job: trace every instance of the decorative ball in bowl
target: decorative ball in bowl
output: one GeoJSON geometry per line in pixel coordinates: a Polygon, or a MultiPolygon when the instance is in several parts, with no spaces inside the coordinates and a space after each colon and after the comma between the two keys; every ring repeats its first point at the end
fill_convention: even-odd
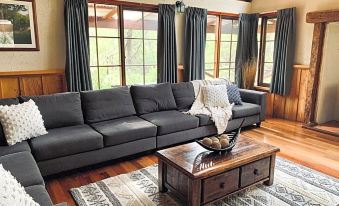
{"type": "Polygon", "coordinates": [[[206,137],[201,140],[197,140],[196,142],[204,148],[211,151],[218,152],[226,152],[231,151],[236,144],[238,137],[240,133],[243,121],[238,129],[226,134],[222,134],[217,136],[207,137],[206,137]]]}

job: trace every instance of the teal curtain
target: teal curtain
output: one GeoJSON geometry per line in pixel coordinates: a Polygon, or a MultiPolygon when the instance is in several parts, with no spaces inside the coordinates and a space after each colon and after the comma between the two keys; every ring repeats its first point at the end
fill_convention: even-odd
{"type": "Polygon", "coordinates": [[[66,67],[65,71],[67,82],[67,86],[69,91],[75,92],[87,90],[92,90],[92,86],[89,63],[89,42],[88,19],[88,4],[87,0],[64,0],[64,15],[66,39],[66,67]]]}
{"type": "Polygon", "coordinates": [[[289,9],[278,10],[275,38],[274,54],[274,58],[272,78],[270,89],[271,92],[276,94],[283,95],[283,96],[288,95],[290,91],[293,68],[295,48],[295,36],[296,28],[295,24],[296,8],[289,8],[289,9]]]}
{"type": "Polygon", "coordinates": [[[184,81],[190,81],[198,79],[204,79],[205,67],[205,51],[206,37],[207,15],[207,10],[205,9],[189,7],[185,11],[185,26],[184,49],[184,81]]]}
{"type": "Polygon", "coordinates": [[[258,54],[258,42],[257,38],[258,20],[258,14],[240,14],[239,19],[239,25],[238,40],[236,54],[236,83],[239,88],[244,88],[244,84],[243,73],[245,65],[256,65],[258,54]]]}
{"type": "Polygon", "coordinates": [[[159,4],[158,21],[158,29],[157,52],[157,58],[158,70],[157,79],[158,83],[166,82],[173,83],[177,83],[177,56],[176,41],[175,18],[175,5],[159,4]]]}

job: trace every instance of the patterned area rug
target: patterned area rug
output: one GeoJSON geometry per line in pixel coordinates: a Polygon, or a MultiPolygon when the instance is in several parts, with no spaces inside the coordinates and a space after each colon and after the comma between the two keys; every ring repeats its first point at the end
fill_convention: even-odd
{"type": "MultiPolygon", "coordinates": [[[[276,206],[283,206],[288,205],[299,206],[313,206],[318,205],[337,206],[339,203],[339,180],[308,168],[294,163],[281,158],[277,158],[276,163],[275,178],[273,186],[265,186],[261,184],[252,187],[237,194],[228,197],[211,205],[220,206],[248,206],[252,205],[259,206],[269,205],[276,206]]],[[[171,206],[184,205],[169,192],[165,193],[159,193],[157,185],[157,164],[149,167],[129,173],[113,177],[94,183],[70,190],[74,199],[79,206],[100,206],[104,205],[125,206],[150,206],[154,205],[165,206],[171,206]]]]}

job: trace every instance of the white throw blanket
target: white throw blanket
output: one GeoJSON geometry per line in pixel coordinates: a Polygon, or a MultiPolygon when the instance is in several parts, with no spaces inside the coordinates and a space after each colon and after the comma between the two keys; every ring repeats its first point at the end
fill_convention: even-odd
{"type": "Polygon", "coordinates": [[[195,115],[201,114],[208,115],[212,120],[214,122],[217,129],[218,134],[220,134],[224,133],[227,127],[228,122],[231,117],[233,104],[230,104],[228,101],[226,107],[205,107],[204,102],[203,95],[201,87],[205,85],[220,85],[225,84],[226,86],[231,84],[230,80],[220,78],[219,79],[207,80],[197,80],[191,81],[193,85],[195,94],[195,98],[196,98],[191,108],[188,112],[185,112],[186,114],[195,115]]]}

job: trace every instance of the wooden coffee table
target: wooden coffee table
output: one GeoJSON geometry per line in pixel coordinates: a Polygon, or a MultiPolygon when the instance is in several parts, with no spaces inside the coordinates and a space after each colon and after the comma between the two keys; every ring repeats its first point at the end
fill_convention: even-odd
{"type": "Polygon", "coordinates": [[[274,176],[275,158],[279,148],[270,145],[244,136],[240,136],[237,144],[230,153],[214,153],[206,150],[195,142],[173,147],[155,152],[159,159],[159,192],[166,192],[168,188],[175,195],[182,200],[188,205],[195,206],[208,204],[253,185],[262,182],[266,185],[272,185],[274,176]]]}

